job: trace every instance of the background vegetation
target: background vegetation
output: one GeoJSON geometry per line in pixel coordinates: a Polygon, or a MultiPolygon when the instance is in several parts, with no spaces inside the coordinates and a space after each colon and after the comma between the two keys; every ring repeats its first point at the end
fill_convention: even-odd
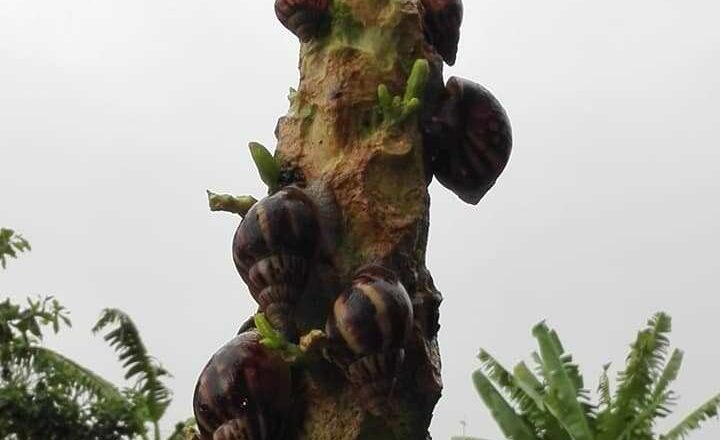
{"type": "MultiPolygon", "coordinates": [[[[532,330],[540,349],[531,355],[535,364],[534,372],[522,361],[510,372],[483,349],[478,356],[483,366],[472,375],[477,391],[507,438],[520,440],[681,440],[700,427],[702,423],[720,412],[720,393],[711,398],[664,434],[656,432],[657,421],[670,415],[678,395],[669,387],[678,376],[683,360],[683,352],[677,349],[670,353],[668,335],[672,329],[671,318],[663,313],[658,313],[649,320],[645,329],[641,330],[632,344],[625,369],[618,373],[616,390],[612,392],[608,370],[610,365],[605,366],[597,389],[600,400],[592,402],[579,369],[573,362],[572,355],[566,353],[557,333],[541,322],[532,330]]],[[[470,437],[456,437],[457,440],[474,440],[470,437]]]]}
{"type": "MultiPolygon", "coordinates": [[[[69,440],[160,439],[159,423],[171,399],[171,393],[162,380],[170,374],[149,354],[142,340],[139,331],[129,316],[117,309],[105,309],[93,329],[93,333],[103,333],[105,339],[116,352],[125,372],[126,383],[119,387],[98,375],[88,368],[43,345],[43,334],[49,331],[57,333],[71,324],[67,311],[55,298],[28,299],[26,305],[14,304],[8,299],[0,303],[0,438],[7,440],[69,440]]],[[[0,230],[0,262],[5,269],[7,261],[32,248],[27,240],[10,229],[0,230]]],[[[184,439],[183,430],[190,427],[189,423],[178,423],[169,440],[184,439]]]]}

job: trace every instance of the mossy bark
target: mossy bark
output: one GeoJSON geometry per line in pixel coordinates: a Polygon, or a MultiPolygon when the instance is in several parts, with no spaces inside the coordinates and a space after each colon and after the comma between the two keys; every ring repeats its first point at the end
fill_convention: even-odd
{"type": "Polygon", "coordinates": [[[391,397],[388,410],[380,417],[371,416],[360,408],[361,397],[336,368],[320,366],[299,372],[297,410],[286,434],[287,440],[351,440],[374,439],[416,440],[429,438],[428,427],[441,390],[440,359],[437,342],[438,310],[441,298],[425,265],[425,254],[429,221],[429,200],[422,140],[417,115],[395,123],[378,116],[378,85],[385,84],[393,95],[402,96],[413,64],[418,59],[437,60],[437,55],[424,39],[421,0],[343,0],[333,2],[330,33],[302,44],[300,56],[300,82],[297,92],[292,95],[290,112],[279,121],[277,129],[278,145],[276,156],[282,166],[285,183],[321,184],[330,190],[337,204],[340,219],[338,232],[332,241],[335,245],[324,263],[318,267],[295,316],[301,332],[322,327],[332,301],[359,266],[372,262],[379,262],[396,270],[412,299],[415,315],[413,332],[399,379],[391,397]]]}

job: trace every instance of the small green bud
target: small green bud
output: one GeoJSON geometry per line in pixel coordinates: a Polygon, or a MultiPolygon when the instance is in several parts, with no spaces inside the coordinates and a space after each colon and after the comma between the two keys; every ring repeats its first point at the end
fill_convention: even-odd
{"type": "Polygon", "coordinates": [[[406,104],[414,98],[422,99],[425,91],[430,72],[429,62],[424,59],[417,59],[414,64],[410,75],[407,82],[406,90],[404,100],[406,104]]]}
{"type": "Polygon", "coordinates": [[[378,96],[380,105],[382,110],[386,112],[391,108],[392,104],[392,97],[388,89],[383,83],[378,86],[378,96]]]}
{"type": "Polygon", "coordinates": [[[262,180],[268,187],[272,191],[276,189],[278,185],[280,174],[280,168],[277,162],[271,153],[262,145],[256,142],[251,142],[249,145],[250,152],[258,170],[260,176],[262,180]]]}

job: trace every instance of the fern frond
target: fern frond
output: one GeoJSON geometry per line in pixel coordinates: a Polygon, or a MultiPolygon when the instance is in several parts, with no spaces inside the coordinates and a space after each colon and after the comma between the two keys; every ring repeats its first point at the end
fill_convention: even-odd
{"type": "Polygon", "coordinates": [[[93,329],[94,334],[109,328],[109,332],[105,334],[104,339],[117,351],[119,360],[123,361],[123,366],[126,370],[125,378],[129,379],[137,376],[136,387],[146,400],[150,419],[155,422],[160,420],[171,400],[171,393],[160,378],[170,375],[149,354],[134,323],[127,314],[117,309],[105,309],[102,313],[100,318],[93,329]]]}
{"type": "Polygon", "coordinates": [[[717,417],[720,412],[720,393],[712,398],[685,418],[682,422],[672,429],[666,434],[660,436],[660,440],[684,440],[689,433],[699,428],[703,422],[712,417],[717,417]]]}

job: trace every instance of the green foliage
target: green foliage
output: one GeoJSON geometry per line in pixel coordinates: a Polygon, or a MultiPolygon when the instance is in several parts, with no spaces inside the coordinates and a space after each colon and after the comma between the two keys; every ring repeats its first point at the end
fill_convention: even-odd
{"type": "MultiPolygon", "coordinates": [[[[126,371],[125,379],[136,377],[136,384],[134,388],[139,394],[147,410],[149,419],[158,432],[158,424],[171,400],[171,393],[162,381],[163,377],[169,376],[169,373],[150,356],[134,323],[128,315],[117,309],[105,309],[93,330],[94,334],[109,329],[103,338],[117,351],[118,357],[126,371]]],[[[158,433],[155,438],[159,438],[158,433]]]]}
{"type": "Polygon", "coordinates": [[[677,377],[682,364],[683,352],[675,350],[669,355],[669,333],[672,329],[670,316],[659,312],[649,320],[646,328],[639,332],[627,358],[626,366],[618,375],[616,392],[612,393],[608,374],[609,364],[604,367],[598,387],[599,404],[590,404],[588,391],[583,388],[583,379],[577,366],[572,363],[572,357],[565,352],[557,334],[541,322],[532,331],[539,344],[539,353],[533,353],[539,378],[522,362],[511,373],[483,349],[480,353],[481,368],[473,374],[473,381],[479,394],[507,438],[517,440],[681,440],[711,417],[717,416],[720,411],[720,394],[712,398],[663,436],[655,433],[655,421],[671,414],[671,408],[676,399],[674,392],[668,388],[677,377]]]}
{"type": "Polygon", "coordinates": [[[28,305],[24,308],[7,301],[0,303],[0,363],[2,367],[2,375],[0,379],[0,438],[6,439],[95,440],[100,438],[109,440],[131,438],[144,435],[145,431],[143,418],[135,411],[131,395],[122,393],[109,382],[57,352],[39,345],[43,338],[43,328],[50,326],[56,334],[63,324],[69,326],[70,322],[65,309],[53,298],[28,300],[28,305]]]}
{"type": "MultiPolygon", "coordinates": [[[[157,422],[169,402],[169,392],[158,380],[167,373],[151,361],[135,327],[125,314],[116,310],[106,311],[96,326],[97,330],[114,325],[118,327],[109,333],[107,338],[116,347],[127,370],[127,378],[135,378],[133,385],[121,389],[92,371],[61,354],[42,345],[44,333],[50,330],[54,333],[71,324],[67,311],[59,302],[51,297],[28,299],[26,305],[17,305],[7,299],[0,303],[0,438],[8,440],[93,440],[148,439],[147,423],[152,423],[155,429],[154,439],[159,440],[160,436],[157,422]]],[[[3,232],[2,236],[6,244],[12,241],[23,244],[17,250],[30,250],[27,241],[19,241],[16,235],[3,232]]],[[[183,429],[190,429],[191,425],[184,422],[183,429]]]]}
{"type": "Polygon", "coordinates": [[[284,360],[290,363],[294,363],[302,360],[304,354],[298,346],[289,342],[281,333],[274,329],[263,313],[259,313],[254,316],[254,321],[256,328],[262,337],[261,344],[270,349],[278,351],[284,360]]]}
{"type": "Polygon", "coordinates": [[[168,440],[191,440],[199,437],[196,427],[196,421],[194,417],[192,417],[183,422],[176,423],[173,433],[168,437],[168,440]]]}
{"type": "Polygon", "coordinates": [[[249,145],[251,155],[255,163],[262,181],[266,184],[271,192],[276,190],[279,184],[280,172],[280,167],[279,165],[271,153],[262,145],[256,142],[251,142],[249,145]]]}
{"type": "Polygon", "coordinates": [[[404,97],[396,96],[393,97],[386,86],[383,84],[378,85],[378,107],[377,109],[379,117],[385,125],[396,125],[401,123],[420,110],[429,75],[430,70],[428,61],[423,59],[417,59],[413,66],[407,82],[404,97]]]}
{"type": "Polygon", "coordinates": [[[0,228],[0,265],[3,269],[6,268],[7,262],[7,258],[17,258],[18,253],[20,253],[31,250],[31,247],[28,241],[11,229],[4,228],[0,228]]]}

